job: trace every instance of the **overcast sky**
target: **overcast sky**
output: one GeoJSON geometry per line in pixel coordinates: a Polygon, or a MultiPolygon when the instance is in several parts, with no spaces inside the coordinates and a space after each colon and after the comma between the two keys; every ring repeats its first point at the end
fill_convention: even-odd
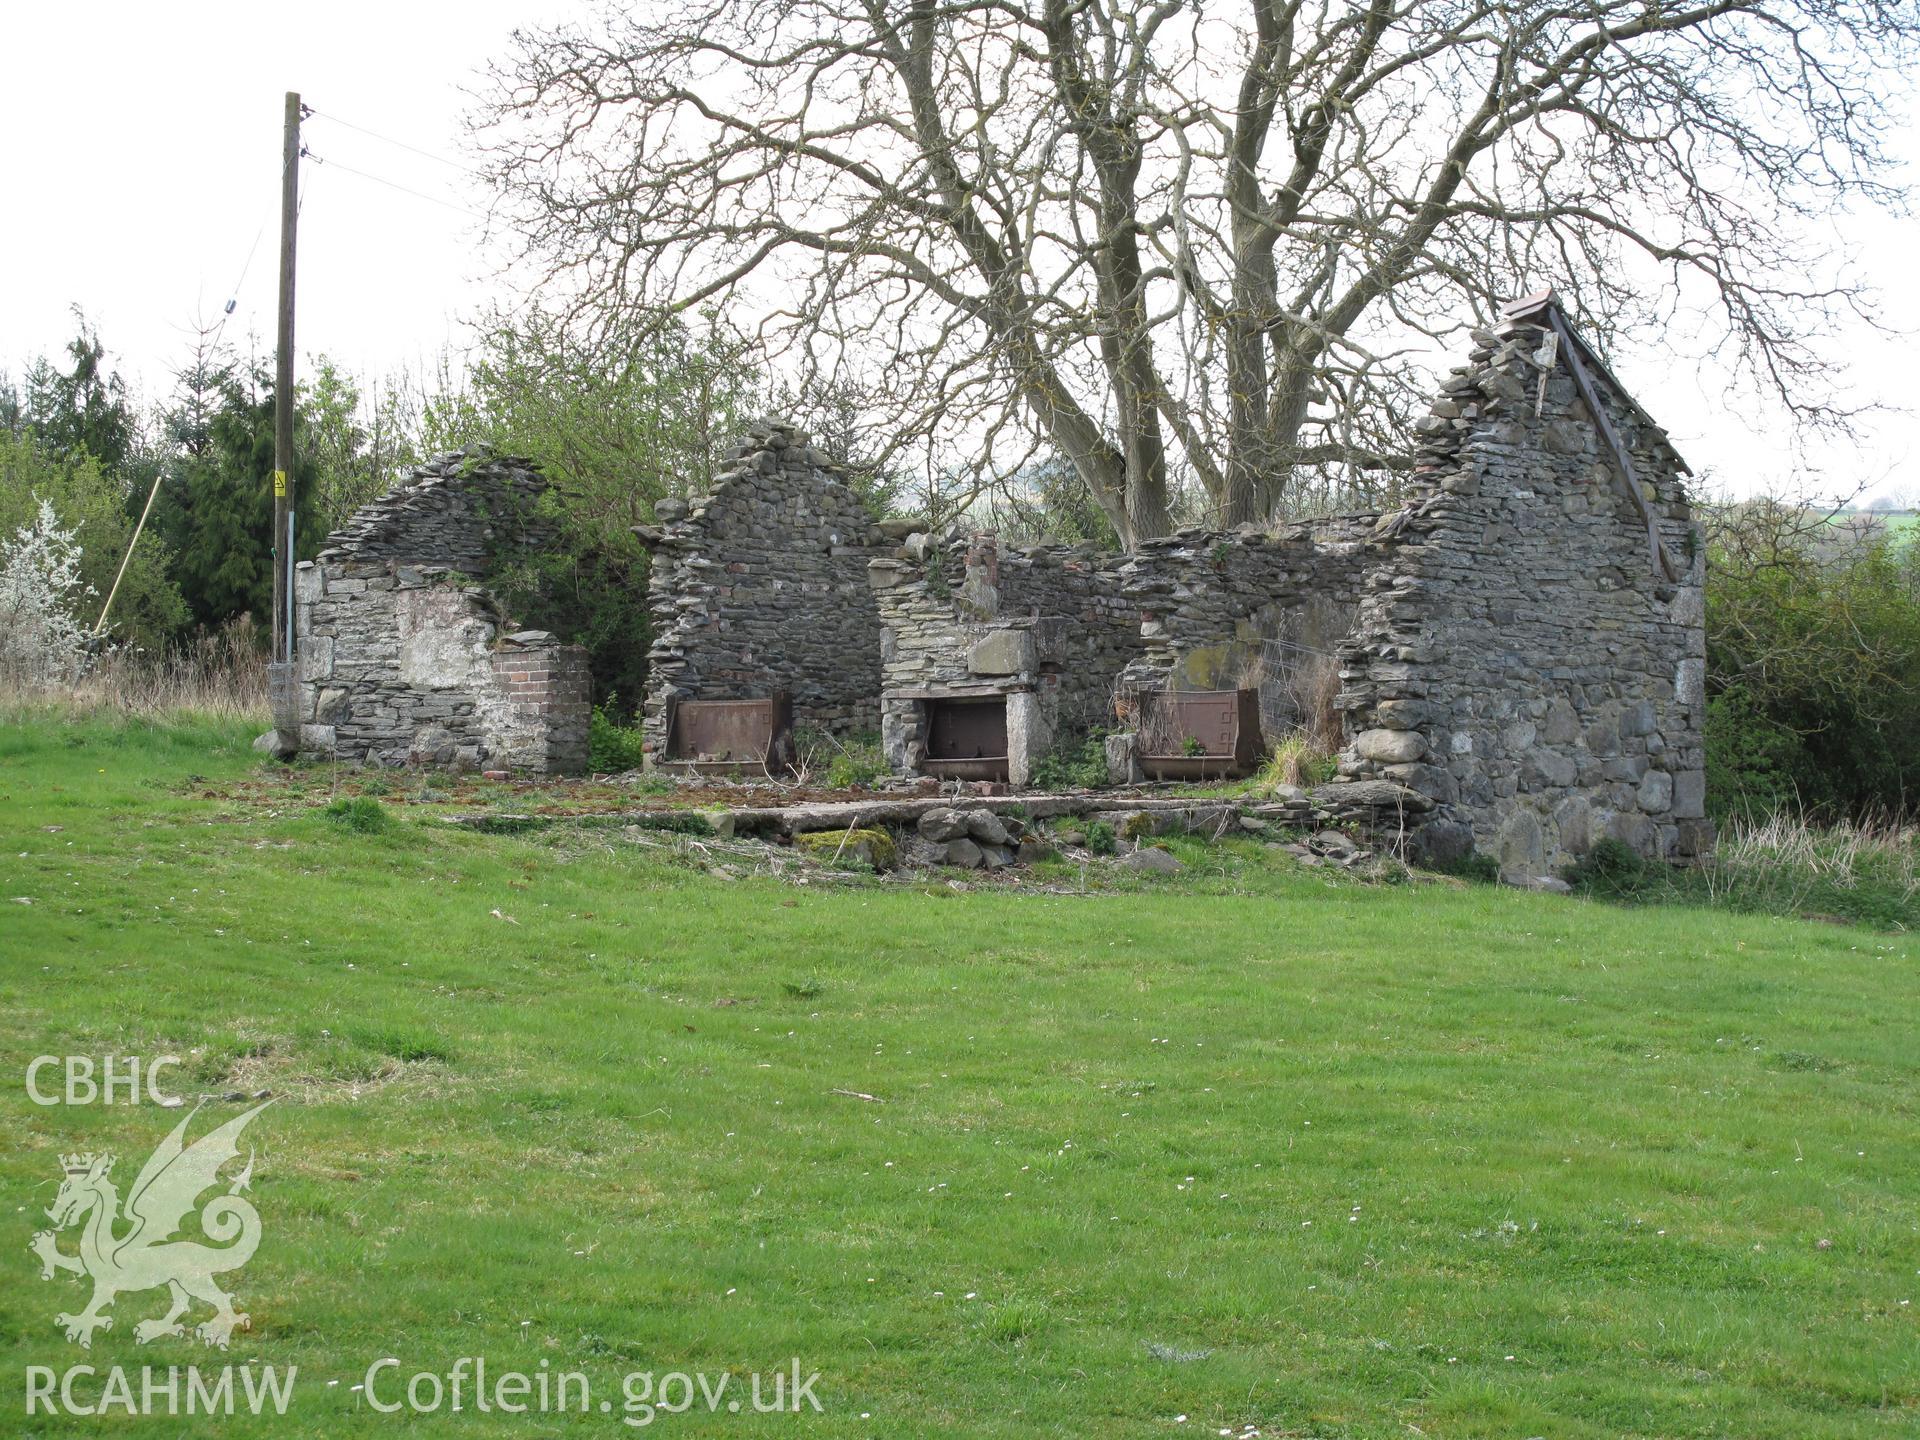
{"type": "MultiPolygon", "coordinates": [[[[460,165],[465,88],[516,26],[540,25],[579,9],[564,0],[462,0],[459,4],[338,2],[309,8],[218,3],[109,3],[13,6],[7,16],[8,77],[0,96],[8,217],[0,232],[0,367],[16,378],[29,356],[58,350],[74,332],[68,307],[82,305],[143,400],[163,396],[200,317],[216,321],[230,293],[239,301],[223,338],[267,356],[272,346],[282,94],[293,88],[316,110],[305,139],[321,163],[303,167],[298,345],[303,357],[324,351],[361,376],[431,361],[494,291],[493,265],[479,247],[481,198],[460,165]],[[405,143],[425,156],[349,128],[350,124],[405,143]]],[[[1789,485],[1806,476],[1780,423],[1745,399],[1729,404],[1722,377],[1631,353],[1617,367],[1698,470],[1736,492],[1789,485]]],[[[1880,286],[1883,319],[1909,334],[1887,341],[1861,329],[1839,339],[1838,351],[1855,359],[1851,399],[1907,407],[1920,328],[1920,221],[1837,216],[1836,230],[1880,286]]],[[[1810,457],[1826,491],[1920,492],[1920,416],[1897,412],[1872,421],[1861,447],[1827,446],[1810,457]]]]}

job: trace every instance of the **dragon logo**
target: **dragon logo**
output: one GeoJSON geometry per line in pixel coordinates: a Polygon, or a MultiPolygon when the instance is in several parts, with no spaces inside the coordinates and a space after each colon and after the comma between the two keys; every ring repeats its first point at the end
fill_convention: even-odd
{"type": "Polygon", "coordinates": [[[85,1311],[55,1317],[69,1341],[89,1349],[95,1330],[111,1330],[114,1318],[104,1313],[119,1294],[168,1286],[172,1304],[164,1317],[140,1321],[134,1328],[139,1344],[186,1333],[180,1319],[195,1298],[213,1306],[216,1313],[194,1329],[202,1343],[226,1349],[233,1329],[250,1325],[213,1277],[243,1267],[257,1249],[261,1228],[257,1210],[238,1193],[248,1187],[253,1167],[252,1152],[240,1173],[199,1211],[200,1228],[215,1245],[174,1238],[202,1193],[220,1182],[220,1169],[238,1156],[238,1136],[270,1099],[186,1145],[183,1138],[199,1107],[185,1116],[148,1159],[133,1183],[122,1214],[118,1190],[111,1178],[114,1155],[86,1153],[60,1157],[65,1177],[48,1215],[54,1228],[36,1233],[29,1247],[41,1260],[43,1281],[62,1270],[91,1278],[95,1290],[85,1311]],[[55,1232],[82,1224],[77,1255],[59,1250],[55,1232]]]}

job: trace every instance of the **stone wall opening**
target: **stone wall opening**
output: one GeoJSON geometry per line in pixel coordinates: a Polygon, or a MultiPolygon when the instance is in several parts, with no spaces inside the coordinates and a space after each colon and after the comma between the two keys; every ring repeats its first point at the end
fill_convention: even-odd
{"type": "Polygon", "coordinates": [[[868,566],[882,624],[882,740],[888,760],[901,774],[953,774],[931,766],[935,757],[928,702],[997,696],[1004,698],[1006,774],[993,777],[1023,787],[1054,744],[1110,722],[1113,683],[1140,646],[1137,612],[1120,594],[1114,568],[1119,557],[1100,555],[1092,546],[1034,546],[1004,554],[994,534],[933,536],[918,532],[868,566]]]}

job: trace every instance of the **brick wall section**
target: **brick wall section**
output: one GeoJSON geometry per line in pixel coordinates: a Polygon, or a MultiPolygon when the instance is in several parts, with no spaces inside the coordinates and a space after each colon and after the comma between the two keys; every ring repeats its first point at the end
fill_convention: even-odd
{"type": "Polygon", "coordinates": [[[490,658],[497,684],[503,682],[511,705],[510,723],[501,731],[500,748],[509,767],[526,769],[585,768],[590,722],[590,679],[583,647],[510,641],[490,658]],[[577,764],[554,765],[555,758],[577,758],[577,764]]]}
{"type": "Polygon", "coordinates": [[[1369,576],[1355,632],[1343,649],[1347,745],[1340,766],[1347,778],[1389,778],[1433,796],[1443,807],[1432,839],[1454,850],[1469,842],[1513,873],[1542,874],[1610,834],[1648,855],[1680,859],[1710,849],[1714,835],[1704,816],[1704,659],[1703,560],[1681,478],[1684,468],[1661,431],[1601,373],[1593,378],[1644,482],[1664,542],[1684,572],[1677,581],[1657,576],[1645,529],[1560,354],[1546,349],[1542,330],[1522,324],[1499,334],[1478,330],[1468,364],[1455,369],[1420,428],[1424,441],[1408,507],[1379,521],[1383,560],[1369,576]]]}
{"type": "Polygon", "coordinates": [[[500,558],[545,541],[548,533],[533,515],[545,482],[530,464],[477,449],[445,455],[405,475],[385,498],[361,509],[295,577],[301,751],[358,763],[517,769],[542,773],[582,770],[587,762],[589,689],[585,652],[540,631],[516,631],[485,586],[485,576],[500,558]]]}
{"type": "Polygon", "coordinates": [[[690,501],[666,500],[655,506],[660,525],[635,527],[650,552],[649,603],[653,630],[643,722],[650,755],[663,753],[669,699],[758,699],[782,689],[792,697],[795,723],[837,733],[873,731],[879,720],[880,628],[865,570],[882,537],[862,502],[843,482],[843,470],[788,421],[765,421],[730,449],[710,493],[690,501]]]}

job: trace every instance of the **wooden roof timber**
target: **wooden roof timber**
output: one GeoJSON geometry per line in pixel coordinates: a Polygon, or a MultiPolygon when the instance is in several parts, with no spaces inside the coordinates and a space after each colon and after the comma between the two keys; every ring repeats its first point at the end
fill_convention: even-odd
{"type": "MultiPolygon", "coordinates": [[[[1547,288],[1502,306],[1502,317],[1509,323],[1532,323],[1557,336],[1559,355],[1565,359],[1576,389],[1614,459],[1616,484],[1627,494],[1645,525],[1655,572],[1669,581],[1677,581],[1683,572],[1659,533],[1658,523],[1645,494],[1630,453],[1599,394],[1593,376],[1596,371],[1633,414],[1647,426],[1659,428],[1586,343],[1572,330],[1552,290],[1547,288]]],[[[1676,453],[1677,467],[1681,473],[1692,473],[1676,453]]]]}

